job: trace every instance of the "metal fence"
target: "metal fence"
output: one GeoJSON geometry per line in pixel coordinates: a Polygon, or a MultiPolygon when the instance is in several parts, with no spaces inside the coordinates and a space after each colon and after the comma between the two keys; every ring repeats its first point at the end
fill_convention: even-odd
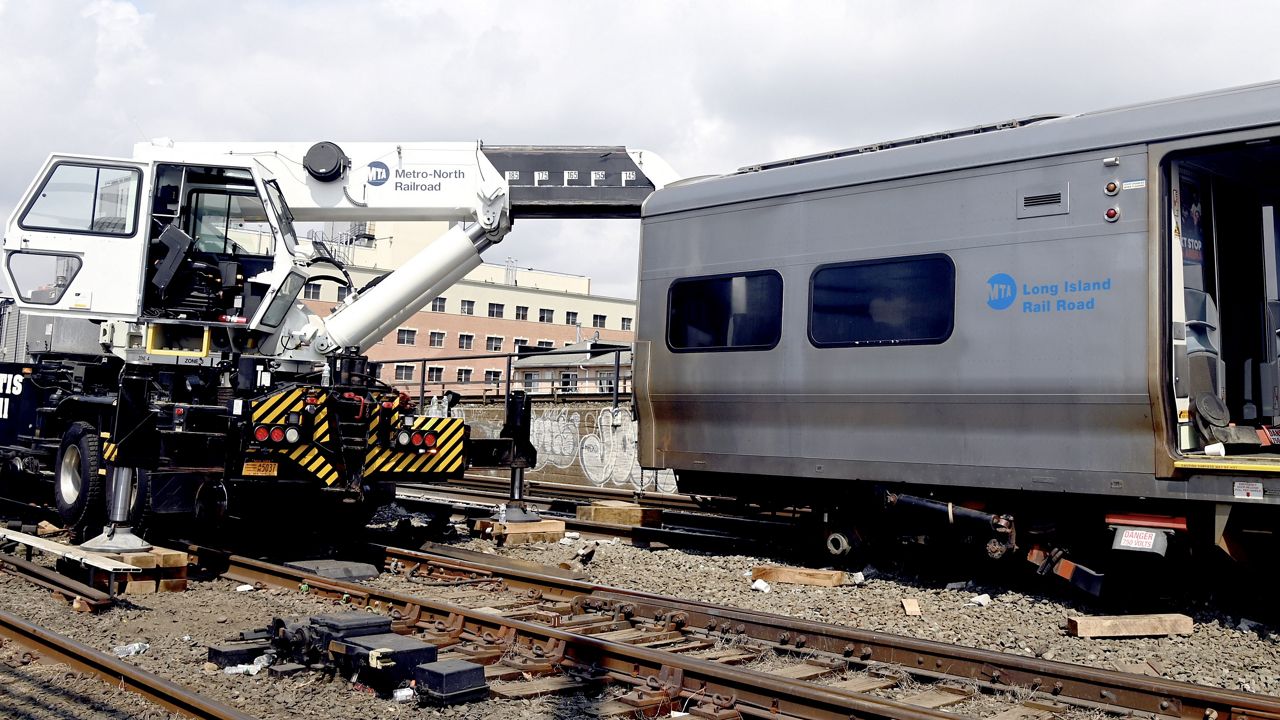
{"type": "Polygon", "coordinates": [[[618,407],[621,397],[630,395],[632,388],[631,364],[622,362],[623,353],[631,353],[630,346],[596,350],[570,349],[542,349],[520,353],[490,353],[379,360],[381,380],[411,396],[414,390],[421,406],[431,397],[452,390],[465,397],[479,398],[483,401],[508,397],[513,389],[514,373],[523,370],[516,362],[522,359],[536,358],[540,360],[556,356],[588,356],[588,363],[566,362],[562,365],[543,362],[526,370],[539,373],[539,377],[530,383],[523,377],[514,387],[535,396],[590,398],[609,397],[614,408],[618,407]],[[446,362],[473,362],[485,360],[500,360],[506,364],[500,379],[428,378],[428,369],[446,362]],[[396,379],[395,367],[413,367],[413,379],[396,379]],[[594,369],[596,376],[579,377],[575,370],[594,369]],[[599,360],[612,355],[611,375],[600,376],[600,371],[609,369],[610,363],[599,360]],[[541,373],[548,370],[553,372],[553,377],[543,378],[541,373]]]}

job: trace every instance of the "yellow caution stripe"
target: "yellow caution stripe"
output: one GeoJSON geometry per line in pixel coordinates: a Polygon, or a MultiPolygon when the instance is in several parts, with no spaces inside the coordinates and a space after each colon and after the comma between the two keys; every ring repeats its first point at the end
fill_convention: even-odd
{"type": "Polygon", "coordinates": [[[1184,460],[1175,460],[1174,464],[1175,468],[1190,469],[1218,470],[1238,472],[1261,473],[1280,473],[1280,463],[1274,462],[1235,462],[1228,460],[1223,461],[1203,460],[1184,460]]]}

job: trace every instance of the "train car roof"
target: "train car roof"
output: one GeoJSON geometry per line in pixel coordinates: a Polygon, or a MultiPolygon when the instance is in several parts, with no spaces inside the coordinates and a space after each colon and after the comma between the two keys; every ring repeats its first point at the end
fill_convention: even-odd
{"type": "Polygon", "coordinates": [[[657,191],[647,201],[643,215],[647,217],[834,188],[1094,150],[1099,150],[1280,123],[1280,80],[1063,117],[1046,116],[865,147],[751,167],[736,173],[680,184],[657,191]]]}

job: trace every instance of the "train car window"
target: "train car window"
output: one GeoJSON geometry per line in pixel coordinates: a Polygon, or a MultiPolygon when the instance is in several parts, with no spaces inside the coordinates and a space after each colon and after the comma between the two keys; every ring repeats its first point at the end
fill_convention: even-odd
{"type": "Polygon", "coordinates": [[[935,344],[946,342],[953,330],[955,301],[955,268],[950,258],[943,254],[906,258],[883,259],[819,266],[811,276],[809,334],[811,343],[818,347],[875,346],[911,344],[935,344]]]}
{"type": "Polygon", "coordinates": [[[776,346],[780,339],[782,319],[782,278],[778,272],[770,270],[743,274],[677,279],[670,287],[668,301],[668,345],[674,351],[705,351],[766,350],[776,346]]]}

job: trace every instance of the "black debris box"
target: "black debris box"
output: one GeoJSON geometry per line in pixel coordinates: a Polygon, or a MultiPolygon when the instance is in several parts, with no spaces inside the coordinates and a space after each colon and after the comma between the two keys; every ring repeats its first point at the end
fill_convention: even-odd
{"type": "Polygon", "coordinates": [[[283,664],[274,665],[267,667],[268,675],[272,677],[289,677],[307,669],[305,666],[295,663],[281,663],[283,664]]]}
{"type": "Polygon", "coordinates": [[[415,678],[420,697],[426,704],[443,705],[450,705],[481,700],[488,697],[489,690],[485,681],[483,666],[461,660],[446,660],[418,665],[415,671],[415,678]]]}
{"type": "Polygon", "coordinates": [[[208,661],[222,668],[234,665],[248,664],[260,656],[272,650],[271,644],[265,640],[215,645],[210,645],[208,649],[208,661]]]}
{"type": "Polygon", "coordinates": [[[391,633],[391,621],[389,617],[363,612],[347,612],[313,616],[310,623],[318,629],[318,634],[323,640],[322,647],[327,646],[329,640],[346,638],[352,636],[391,633]]]}
{"type": "Polygon", "coordinates": [[[371,687],[390,688],[413,677],[415,667],[421,664],[435,662],[438,650],[435,646],[412,637],[391,633],[347,637],[342,642],[351,648],[354,659],[360,663],[360,679],[371,687]]]}

